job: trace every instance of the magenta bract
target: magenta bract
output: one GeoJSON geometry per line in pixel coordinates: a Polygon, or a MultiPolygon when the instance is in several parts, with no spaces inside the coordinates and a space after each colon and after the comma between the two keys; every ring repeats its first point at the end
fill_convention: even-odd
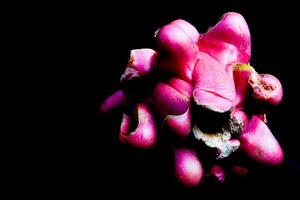
{"type": "Polygon", "coordinates": [[[190,101],[191,89],[190,85],[185,82],[176,79],[170,81],[170,85],[161,82],[157,84],[154,90],[148,100],[149,102],[160,115],[164,117],[168,115],[180,115],[186,112],[190,104],[190,101]]]}
{"type": "Polygon", "coordinates": [[[217,165],[215,165],[211,168],[210,172],[217,180],[223,183],[225,180],[225,174],[224,170],[221,166],[217,165]]]}
{"type": "Polygon", "coordinates": [[[158,33],[157,36],[158,53],[159,53],[157,64],[159,71],[169,72],[176,75],[176,76],[189,82],[191,82],[193,69],[197,60],[199,51],[197,46],[193,40],[196,36],[194,27],[186,28],[192,26],[187,23],[182,23],[182,20],[180,24],[176,22],[169,24],[161,28],[158,33]]]}
{"type": "Polygon", "coordinates": [[[241,14],[230,12],[223,15],[218,23],[213,27],[209,29],[207,33],[203,34],[200,38],[198,44],[200,50],[206,52],[218,61],[222,66],[226,66],[235,63],[248,63],[250,58],[251,52],[251,39],[249,29],[247,24],[245,20],[241,14]]]}
{"type": "Polygon", "coordinates": [[[245,131],[240,137],[241,145],[242,150],[249,156],[253,159],[264,164],[270,165],[274,165],[279,164],[283,161],[283,152],[279,144],[267,126],[259,117],[253,116],[249,122],[248,126],[245,131]]]}
{"type": "Polygon", "coordinates": [[[124,83],[134,78],[143,78],[143,77],[151,72],[154,66],[155,61],[157,54],[154,50],[150,49],[137,49],[135,50],[131,50],[129,61],[124,73],[123,74],[120,79],[121,83],[124,83]]]}
{"type": "Polygon", "coordinates": [[[167,84],[176,90],[181,94],[188,98],[189,99],[191,99],[192,95],[192,85],[189,83],[181,79],[175,78],[171,78],[168,82],[167,84]]]}
{"type": "Polygon", "coordinates": [[[156,140],[156,129],[153,117],[150,111],[147,107],[147,106],[143,104],[138,104],[133,114],[133,118],[130,118],[127,114],[123,114],[123,117],[120,128],[119,138],[122,143],[128,143],[132,145],[133,146],[141,148],[147,148],[151,147],[155,144],[156,140]],[[133,123],[133,120],[137,120],[137,126],[131,133],[130,131],[132,127],[133,123]]]}
{"type": "Polygon", "coordinates": [[[248,82],[249,78],[252,73],[256,73],[254,69],[254,68],[249,65],[243,64],[238,64],[234,66],[233,73],[236,91],[236,97],[235,102],[234,104],[236,108],[244,108],[246,99],[249,94],[250,90],[250,86],[248,82]]]}
{"type": "Polygon", "coordinates": [[[183,33],[184,31],[186,35],[195,43],[197,43],[200,35],[196,28],[193,25],[186,21],[181,19],[177,19],[179,20],[176,20],[170,23],[170,24],[175,25],[182,29],[183,33]]]}
{"type": "Polygon", "coordinates": [[[185,149],[178,149],[176,150],[175,151],[175,174],[178,180],[187,186],[195,186],[199,184],[204,174],[204,172],[201,164],[195,152],[191,150],[185,149]]]}
{"type": "Polygon", "coordinates": [[[168,115],[165,120],[165,122],[166,126],[172,130],[172,132],[176,133],[176,134],[184,137],[188,136],[191,131],[191,112],[189,108],[186,112],[180,115],[168,115]]]}
{"type": "Polygon", "coordinates": [[[193,73],[193,82],[194,88],[193,93],[194,101],[199,105],[216,112],[224,112],[228,111],[233,107],[233,103],[235,99],[235,88],[233,80],[230,77],[223,66],[213,58],[207,54],[201,52],[199,61],[198,61],[193,73]]]}
{"type": "Polygon", "coordinates": [[[125,94],[122,90],[118,90],[110,96],[106,98],[103,102],[100,107],[100,112],[102,113],[106,113],[110,112],[115,109],[120,108],[120,107],[125,105],[128,100],[125,94]]]}

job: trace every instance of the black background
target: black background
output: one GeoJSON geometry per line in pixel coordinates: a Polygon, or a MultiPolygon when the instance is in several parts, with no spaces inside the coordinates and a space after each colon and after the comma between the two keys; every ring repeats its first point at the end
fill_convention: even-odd
{"type": "Polygon", "coordinates": [[[241,198],[245,196],[259,197],[259,192],[269,196],[274,196],[278,194],[293,195],[299,195],[296,186],[300,173],[298,141],[299,139],[297,107],[298,97],[298,80],[297,73],[299,53],[298,6],[294,4],[269,2],[264,5],[260,3],[231,1],[227,2],[205,1],[196,2],[175,2],[164,5],[157,2],[141,2],[133,4],[128,3],[111,5],[88,5],[74,4],[59,6],[47,16],[47,22],[51,25],[48,31],[52,57],[55,61],[51,63],[58,81],[51,80],[51,86],[57,86],[54,92],[60,96],[55,100],[63,102],[64,107],[62,111],[54,114],[58,121],[64,128],[54,130],[55,134],[51,137],[60,148],[52,144],[49,154],[52,158],[50,163],[49,178],[52,182],[50,191],[62,191],[69,195],[75,195],[80,194],[97,196],[108,195],[112,198],[120,195],[124,198],[137,198],[167,196],[187,199],[220,197],[241,198]],[[204,183],[195,188],[186,188],[177,183],[172,174],[171,154],[169,150],[159,147],[149,151],[135,149],[119,144],[117,137],[121,116],[116,114],[105,116],[99,115],[99,104],[107,96],[119,88],[119,78],[126,65],[130,50],[138,48],[155,48],[154,32],[160,27],[178,18],[184,19],[192,23],[201,32],[205,32],[209,26],[214,25],[223,14],[229,11],[240,12],[247,20],[251,32],[252,42],[252,52],[251,63],[259,72],[273,74],[281,80],[284,88],[284,96],[282,104],[268,113],[269,126],[281,145],[285,153],[285,160],[282,166],[276,167],[266,167],[254,164],[247,178],[239,178],[224,185],[204,183]],[[58,156],[51,155],[54,151],[58,156]],[[65,102],[64,96],[68,97],[65,102]]]}

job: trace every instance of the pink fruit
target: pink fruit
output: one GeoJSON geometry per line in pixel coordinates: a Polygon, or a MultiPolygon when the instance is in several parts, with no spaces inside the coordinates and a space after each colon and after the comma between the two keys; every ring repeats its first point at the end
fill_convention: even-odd
{"type": "Polygon", "coordinates": [[[175,21],[165,26],[160,29],[157,35],[157,41],[159,56],[158,55],[157,66],[160,71],[174,73],[176,76],[189,82],[191,82],[193,70],[198,58],[198,47],[194,41],[197,37],[197,33],[195,28],[187,22],[182,20],[180,21],[175,21]]]}
{"type": "Polygon", "coordinates": [[[115,109],[117,109],[125,105],[128,100],[126,96],[122,90],[118,90],[110,96],[106,98],[103,102],[100,107],[100,112],[102,113],[106,113],[110,112],[115,109]]]}
{"type": "Polygon", "coordinates": [[[135,119],[131,118],[126,114],[124,113],[120,128],[119,138],[122,143],[128,143],[132,145],[133,146],[141,148],[148,148],[153,147],[156,141],[156,129],[153,117],[150,111],[145,104],[138,104],[135,109],[134,114],[133,112],[133,117],[138,119],[135,119]],[[134,120],[137,120],[137,127],[131,127],[134,126],[134,120]],[[131,128],[136,128],[132,131],[129,131],[133,129],[131,128]]]}
{"type": "Polygon", "coordinates": [[[264,164],[271,165],[275,165],[280,164],[283,160],[283,152],[279,144],[265,123],[257,116],[253,116],[249,122],[247,127],[244,133],[240,137],[241,145],[241,149],[249,156],[253,159],[264,164]]]}
{"type": "MultiPolygon", "coordinates": [[[[118,108],[123,109],[123,118],[120,126],[119,137],[120,142],[139,148],[149,148],[155,145],[157,137],[156,123],[160,125],[166,125],[167,129],[182,137],[170,138],[177,140],[168,142],[174,145],[187,145],[191,140],[196,139],[200,146],[193,142],[192,147],[199,147],[202,153],[207,156],[207,166],[212,166],[208,172],[220,182],[225,182],[225,169],[244,177],[248,173],[248,169],[238,165],[228,166],[227,158],[233,153],[239,149],[246,155],[257,162],[268,165],[277,165],[283,162],[283,151],[266,124],[266,109],[277,105],[282,101],[283,91],[281,83],[276,77],[268,74],[259,74],[249,64],[251,53],[251,39],[248,26],[242,15],[232,12],[224,14],[216,25],[211,28],[204,34],[200,34],[194,26],[182,19],[175,20],[158,30],[155,34],[157,45],[157,52],[151,49],[136,49],[131,51],[128,64],[120,79],[121,89],[105,99],[100,109],[103,114],[118,108]],[[210,161],[225,164],[226,168],[210,161]],[[190,131],[195,137],[189,136],[190,131]]],[[[185,148],[181,148],[174,151],[175,163],[174,168],[177,179],[186,186],[197,186],[201,181],[204,175],[203,167],[195,151],[185,148]]],[[[233,155],[233,159],[240,158],[233,155]]]]}
{"type": "Polygon", "coordinates": [[[268,74],[262,74],[252,73],[248,81],[253,90],[253,97],[257,100],[264,103],[267,103],[274,106],[278,105],[281,101],[282,100],[283,92],[282,86],[280,82],[275,76],[268,74]]]}
{"type": "Polygon", "coordinates": [[[127,82],[134,78],[141,78],[150,73],[153,68],[157,54],[154,50],[144,48],[146,49],[141,49],[131,50],[129,61],[125,71],[121,77],[120,81],[123,83],[127,82]]]}
{"type": "Polygon", "coordinates": [[[176,134],[184,137],[188,136],[191,131],[191,113],[189,108],[186,112],[180,115],[168,115],[165,120],[165,123],[168,128],[172,130],[172,132],[176,133],[176,134]]]}
{"type": "MultiPolygon", "coordinates": [[[[127,135],[129,133],[132,121],[132,119],[125,113],[123,113],[123,115],[120,127],[120,133],[118,134],[127,135]]],[[[124,138],[120,138],[120,139],[124,139],[124,143],[125,141],[125,139],[124,138]]]]}
{"type": "Polygon", "coordinates": [[[194,88],[193,93],[194,101],[199,105],[213,111],[222,113],[228,111],[232,108],[235,97],[235,93],[234,82],[226,72],[223,66],[212,57],[205,53],[201,52],[199,60],[197,63],[193,73],[193,82],[194,88]]]}
{"type": "Polygon", "coordinates": [[[223,183],[225,180],[225,174],[224,170],[221,166],[217,165],[215,165],[211,168],[210,172],[217,180],[223,183]]]}
{"type": "Polygon", "coordinates": [[[180,19],[176,20],[170,23],[173,25],[175,25],[181,28],[190,38],[194,43],[197,43],[200,35],[196,28],[188,22],[184,20],[180,19]]]}
{"type": "Polygon", "coordinates": [[[179,79],[171,79],[167,84],[161,82],[156,85],[153,91],[148,100],[150,104],[154,106],[154,108],[160,115],[164,117],[168,115],[180,115],[186,112],[190,104],[191,92],[191,85],[188,83],[179,79]]]}
{"type": "Polygon", "coordinates": [[[203,34],[199,39],[198,45],[200,50],[206,52],[214,58],[224,66],[230,65],[239,62],[244,63],[248,63],[250,58],[251,52],[251,39],[249,29],[247,24],[245,20],[241,14],[230,12],[223,15],[218,23],[213,27],[209,29],[207,33],[203,34]]]}
{"type": "Polygon", "coordinates": [[[187,186],[195,186],[199,184],[204,174],[202,166],[195,152],[187,149],[177,149],[179,150],[175,150],[175,174],[178,180],[182,183],[187,186]]]}
{"type": "Polygon", "coordinates": [[[236,108],[244,108],[245,106],[245,101],[250,91],[250,86],[248,82],[249,78],[252,73],[256,73],[254,69],[254,68],[249,65],[245,64],[235,64],[233,68],[233,73],[235,85],[236,93],[236,97],[235,102],[234,104],[236,108]]]}
{"type": "Polygon", "coordinates": [[[189,83],[181,79],[175,78],[171,78],[168,82],[167,84],[176,90],[183,95],[189,99],[191,99],[192,93],[192,85],[189,83]]]}

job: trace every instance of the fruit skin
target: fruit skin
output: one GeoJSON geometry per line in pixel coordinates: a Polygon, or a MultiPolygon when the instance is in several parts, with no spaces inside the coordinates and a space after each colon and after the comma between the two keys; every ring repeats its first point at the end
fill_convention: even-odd
{"type": "Polygon", "coordinates": [[[127,143],[135,147],[142,148],[150,148],[154,146],[156,141],[156,127],[155,125],[153,116],[148,108],[145,104],[138,104],[135,109],[133,115],[134,118],[137,118],[137,127],[132,131],[130,131],[130,129],[133,125],[133,118],[129,118],[131,117],[123,112],[123,117],[120,128],[119,139],[122,143],[127,143]]]}
{"type": "Polygon", "coordinates": [[[219,182],[223,183],[225,180],[225,174],[224,170],[221,166],[217,165],[213,165],[210,171],[210,172],[219,182]]]}
{"type": "Polygon", "coordinates": [[[187,110],[189,108],[191,99],[192,87],[188,82],[181,80],[177,78],[171,78],[167,83],[159,82],[155,87],[151,95],[148,97],[147,102],[159,113],[162,118],[164,118],[169,115],[180,115],[184,114],[187,110]]]}
{"type": "Polygon", "coordinates": [[[192,85],[189,83],[181,79],[177,78],[170,78],[167,84],[176,90],[183,95],[189,99],[191,99],[192,95],[192,85]]]}
{"type": "Polygon", "coordinates": [[[228,12],[223,15],[218,23],[199,38],[198,44],[200,51],[206,52],[222,64],[221,65],[225,67],[232,64],[237,63],[249,63],[251,52],[251,38],[249,29],[247,24],[243,16],[238,13],[232,12],[228,12]]]}
{"type": "MultiPolygon", "coordinates": [[[[180,114],[170,114],[165,117],[165,124],[171,131],[180,136],[184,137],[188,136],[191,130],[191,126],[192,122],[191,119],[191,111],[189,107],[184,113],[180,114]]],[[[189,100],[189,102],[190,102],[192,94],[192,85],[185,81],[177,78],[171,78],[168,82],[167,84],[189,100]]],[[[167,101],[168,105],[170,105],[169,101],[168,103],[167,101]]],[[[167,113],[171,113],[170,111],[167,113]]],[[[161,95],[157,96],[160,97],[161,95]]],[[[167,104],[166,106],[163,107],[167,107],[167,104]]],[[[176,105],[173,106],[176,107],[176,105]]]]}
{"type": "Polygon", "coordinates": [[[284,155],[282,150],[279,144],[275,138],[272,134],[267,125],[257,116],[253,116],[249,122],[246,129],[239,138],[241,143],[241,148],[248,156],[254,160],[263,164],[270,165],[277,165],[282,163],[284,155]]]}
{"type": "Polygon", "coordinates": [[[245,64],[237,64],[233,66],[233,75],[235,84],[236,94],[236,98],[234,104],[235,108],[237,109],[241,109],[245,107],[245,104],[246,100],[249,95],[251,87],[250,86],[248,81],[250,76],[252,73],[256,73],[254,69],[254,68],[249,65],[245,64]]]}
{"type": "Polygon", "coordinates": [[[235,90],[234,81],[230,77],[230,76],[226,71],[224,67],[212,57],[206,53],[200,52],[200,57],[197,63],[193,73],[193,87],[194,85],[193,95],[194,101],[199,105],[215,112],[223,113],[229,111],[233,107],[233,103],[236,97],[235,90]]]}
{"type": "Polygon", "coordinates": [[[131,50],[130,55],[127,66],[125,70],[120,79],[120,83],[125,83],[129,81],[134,78],[135,78],[139,79],[144,77],[150,73],[153,69],[157,54],[154,50],[145,48],[143,49],[139,49],[131,50]]]}
{"type": "Polygon", "coordinates": [[[196,43],[198,40],[200,35],[196,28],[193,25],[186,21],[182,19],[178,19],[170,23],[177,26],[181,28],[189,37],[192,41],[196,43]]]}
{"type": "Polygon", "coordinates": [[[198,185],[203,177],[204,173],[202,165],[195,152],[191,150],[184,148],[179,149],[175,150],[175,174],[177,178],[180,182],[186,186],[190,187],[198,185]]]}
{"type": "Polygon", "coordinates": [[[127,103],[128,103],[128,99],[125,94],[122,90],[118,90],[110,96],[105,99],[102,103],[100,107],[100,112],[103,113],[108,113],[123,106],[127,103]]]}
{"type": "Polygon", "coordinates": [[[260,74],[252,73],[248,81],[251,87],[253,92],[252,97],[258,101],[259,102],[268,104],[273,106],[277,106],[281,101],[283,96],[283,90],[282,86],[280,82],[275,76],[268,74],[260,74]]]}
{"type": "Polygon", "coordinates": [[[165,120],[165,125],[170,129],[176,134],[183,137],[187,137],[191,131],[191,125],[192,123],[191,118],[191,114],[190,107],[186,112],[180,115],[168,115],[165,120]]]}
{"type": "Polygon", "coordinates": [[[192,25],[185,21],[181,20],[179,21],[175,21],[161,28],[158,32],[156,36],[159,56],[158,55],[156,66],[158,71],[165,73],[165,72],[173,74],[178,77],[186,81],[191,82],[192,80],[192,73],[195,65],[198,59],[198,55],[199,51],[198,47],[194,41],[198,37],[197,31],[192,25]]]}

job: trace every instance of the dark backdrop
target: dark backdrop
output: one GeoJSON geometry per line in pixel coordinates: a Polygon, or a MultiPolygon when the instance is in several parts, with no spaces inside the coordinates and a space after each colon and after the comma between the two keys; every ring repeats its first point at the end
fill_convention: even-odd
{"type": "Polygon", "coordinates": [[[65,72],[63,78],[67,86],[64,92],[71,93],[71,99],[66,103],[72,106],[70,113],[73,117],[70,124],[64,132],[63,145],[67,144],[61,162],[67,164],[56,167],[61,175],[57,182],[60,190],[65,190],[67,185],[69,193],[101,196],[106,194],[112,197],[119,195],[130,198],[134,198],[169,196],[187,199],[219,196],[242,198],[246,195],[256,195],[259,191],[266,195],[287,194],[297,194],[294,181],[299,180],[299,154],[298,143],[299,137],[297,112],[299,109],[297,105],[298,81],[297,73],[299,53],[298,6],[285,3],[267,3],[263,5],[256,3],[231,1],[227,3],[198,1],[197,3],[185,2],[180,2],[162,6],[158,3],[151,2],[135,3],[136,8],[131,4],[121,5],[117,2],[114,6],[85,5],[67,6],[68,12],[63,12],[63,17],[59,19],[59,28],[57,34],[63,45],[57,49],[63,53],[58,56],[66,58],[66,62],[57,65],[65,72]],[[99,104],[108,95],[115,91],[119,86],[119,79],[126,65],[130,50],[137,48],[155,48],[154,33],[156,29],[175,19],[182,18],[192,23],[201,32],[205,32],[209,26],[215,24],[220,16],[229,10],[241,13],[246,19],[250,28],[252,40],[252,52],[251,63],[258,71],[273,74],[281,80],[284,88],[284,96],[282,104],[268,113],[269,127],[282,146],[285,153],[285,159],[283,165],[279,167],[266,167],[255,164],[248,177],[235,180],[225,185],[211,184],[202,184],[195,188],[186,188],[178,184],[172,175],[171,155],[168,149],[158,148],[147,151],[132,149],[118,143],[117,137],[120,120],[120,115],[100,116],[99,111],[99,104]]]}

